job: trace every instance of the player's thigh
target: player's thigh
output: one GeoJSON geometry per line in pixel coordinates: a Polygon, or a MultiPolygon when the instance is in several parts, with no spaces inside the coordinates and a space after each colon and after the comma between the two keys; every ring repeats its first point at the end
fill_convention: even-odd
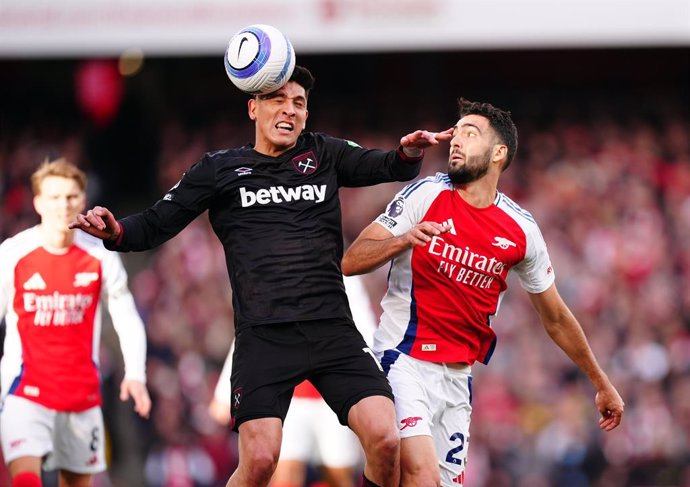
{"type": "Polygon", "coordinates": [[[322,399],[315,399],[314,412],[312,420],[318,455],[322,464],[333,469],[352,468],[357,467],[362,461],[362,450],[356,435],[349,427],[341,425],[336,415],[322,399]]]}
{"type": "Polygon", "coordinates": [[[293,398],[284,421],[283,426],[280,460],[307,462],[311,460],[315,445],[315,433],[317,425],[315,425],[315,403],[324,402],[320,399],[293,398]]]}
{"type": "Polygon", "coordinates": [[[468,455],[470,435],[469,431],[470,425],[471,407],[469,403],[463,400],[460,394],[453,405],[448,407],[436,421],[432,430],[434,443],[438,456],[442,485],[463,485],[466,466],[468,461],[468,455]]]}
{"type": "Polygon", "coordinates": [[[306,377],[309,364],[309,344],[296,323],[282,323],[249,327],[238,332],[236,338],[231,377],[231,406],[233,429],[237,432],[239,425],[248,420],[267,417],[285,418],[294,387],[306,377]]]}
{"type": "Polygon", "coordinates": [[[401,438],[423,435],[431,437],[431,430],[436,402],[433,396],[433,391],[442,379],[434,370],[428,371],[424,370],[426,364],[414,360],[406,355],[394,350],[389,350],[383,354],[382,362],[395,397],[395,409],[399,433],[401,438]]]}
{"type": "Polygon", "coordinates": [[[106,467],[105,456],[105,434],[102,413],[99,407],[94,407],[84,411],[73,413],[58,413],[55,420],[55,428],[53,434],[54,451],[46,458],[45,465],[46,469],[60,469],[77,475],[71,477],[76,482],[80,475],[89,475],[104,471],[106,467]]]}
{"type": "Polygon", "coordinates": [[[0,418],[0,438],[5,461],[9,464],[14,460],[26,457],[34,457],[41,458],[53,449],[53,434],[55,411],[46,408],[38,404],[21,397],[10,395],[5,398],[0,418]]]}
{"type": "Polygon", "coordinates": [[[349,409],[363,399],[374,396],[382,396],[392,401],[392,392],[380,365],[356,328],[353,324],[321,322],[321,324],[306,328],[312,343],[312,361],[313,365],[309,379],[319,391],[328,404],[338,417],[341,424],[348,424],[349,409]]]}

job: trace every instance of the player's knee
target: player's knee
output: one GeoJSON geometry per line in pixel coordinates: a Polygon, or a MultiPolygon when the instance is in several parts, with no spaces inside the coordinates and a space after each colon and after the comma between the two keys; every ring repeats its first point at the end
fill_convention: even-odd
{"type": "Polygon", "coordinates": [[[370,432],[369,441],[370,448],[375,452],[378,457],[387,458],[393,458],[399,454],[400,441],[397,429],[381,427],[370,432]]]}
{"type": "Polygon", "coordinates": [[[279,452],[275,452],[272,448],[257,443],[255,448],[245,452],[248,455],[243,459],[247,466],[247,470],[252,478],[257,483],[267,482],[272,475],[276,468],[279,455],[279,452]]]}

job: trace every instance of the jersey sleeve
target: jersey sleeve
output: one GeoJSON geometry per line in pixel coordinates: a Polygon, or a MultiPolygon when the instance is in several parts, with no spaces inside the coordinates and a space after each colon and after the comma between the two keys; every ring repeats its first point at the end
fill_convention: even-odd
{"type": "Polygon", "coordinates": [[[536,224],[531,224],[525,228],[526,234],[526,250],[525,257],[520,263],[512,268],[518,275],[521,286],[528,292],[534,294],[540,293],[546,290],[552,285],[555,280],[555,276],[546,245],[540,230],[536,224]]]}
{"type": "Polygon", "coordinates": [[[105,242],[106,248],[122,252],[146,250],[153,248],[165,242],[177,234],[195,218],[209,207],[211,201],[215,194],[216,186],[215,168],[212,159],[207,155],[184,173],[180,181],[172,188],[157,202],[151,207],[140,213],[126,217],[120,220],[123,229],[121,237],[117,244],[105,242]]]}
{"type": "Polygon", "coordinates": [[[220,374],[214,392],[214,399],[224,404],[230,404],[231,400],[231,382],[232,358],[234,351],[234,339],[229,351],[220,374]]]}
{"type": "Polygon", "coordinates": [[[430,177],[418,180],[408,185],[399,192],[388,205],[385,211],[378,216],[374,221],[387,229],[395,236],[399,236],[404,234],[421,221],[429,207],[434,197],[438,194],[439,188],[437,180],[439,175],[435,177],[430,177]]]}
{"type": "Polygon", "coordinates": [[[327,150],[335,157],[339,186],[354,187],[367,186],[386,182],[401,181],[408,181],[419,175],[422,158],[409,158],[403,154],[401,150],[386,151],[375,149],[365,149],[354,142],[325,136],[327,150]]]}
{"type": "Polygon", "coordinates": [[[146,371],[145,367],[146,355],[146,338],[144,325],[136,308],[133,297],[127,285],[127,275],[119,255],[112,252],[105,252],[102,262],[103,270],[104,295],[114,328],[118,336],[125,367],[125,378],[146,383],[146,371]]]}

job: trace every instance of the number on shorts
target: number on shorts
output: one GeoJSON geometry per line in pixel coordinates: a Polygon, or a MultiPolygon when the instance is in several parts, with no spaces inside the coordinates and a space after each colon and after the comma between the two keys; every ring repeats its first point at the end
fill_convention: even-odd
{"type": "Polygon", "coordinates": [[[98,449],[99,439],[99,429],[96,427],[92,429],[91,435],[90,450],[95,453],[98,449]]]}
{"type": "Polygon", "coordinates": [[[383,371],[383,369],[372,350],[368,347],[364,347],[362,350],[366,353],[367,353],[372,357],[380,371],[384,372],[383,371]]]}
{"type": "Polygon", "coordinates": [[[458,465],[462,465],[462,459],[454,457],[454,455],[460,452],[464,449],[465,443],[465,438],[463,434],[458,431],[449,437],[450,441],[460,440],[460,445],[456,447],[449,450],[446,456],[446,462],[453,463],[458,465]]]}

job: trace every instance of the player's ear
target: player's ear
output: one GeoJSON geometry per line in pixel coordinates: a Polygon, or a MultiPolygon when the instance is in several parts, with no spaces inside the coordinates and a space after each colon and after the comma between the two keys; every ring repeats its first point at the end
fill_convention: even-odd
{"type": "Polygon", "coordinates": [[[252,97],[252,98],[249,99],[248,104],[248,114],[249,118],[253,121],[256,120],[256,99],[252,97]]]}
{"type": "Polygon", "coordinates": [[[497,162],[503,165],[507,159],[507,146],[503,144],[495,144],[493,152],[492,162],[497,162]]]}
{"type": "Polygon", "coordinates": [[[33,197],[33,205],[35,210],[38,215],[42,216],[42,200],[39,195],[37,195],[33,197]]]}

